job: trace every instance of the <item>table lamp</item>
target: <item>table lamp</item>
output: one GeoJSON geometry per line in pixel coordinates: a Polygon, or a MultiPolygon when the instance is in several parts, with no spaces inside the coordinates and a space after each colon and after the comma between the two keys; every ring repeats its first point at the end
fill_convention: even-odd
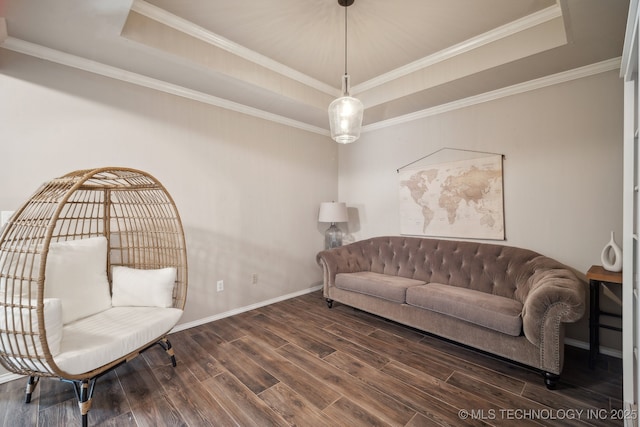
{"type": "Polygon", "coordinates": [[[325,231],[325,249],[328,249],[341,246],[342,244],[342,231],[335,224],[339,222],[348,222],[348,217],[346,203],[342,202],[322,202],[320,206],[318,221],[320,222],[331,223],[330,227],[325,231]]]}

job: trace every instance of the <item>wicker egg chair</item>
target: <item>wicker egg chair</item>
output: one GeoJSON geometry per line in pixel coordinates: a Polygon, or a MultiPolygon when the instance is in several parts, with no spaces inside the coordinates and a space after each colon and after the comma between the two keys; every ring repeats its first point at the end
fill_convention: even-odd
{"type": "Polygon", "coordinates": [[[187,262],[184,234],[179,214],[171,197],[157,180],[145,172],[126,168],[101,168],[76,171],[50,181],[41,186],[26,203],[15,212],[0,234],[0,363],[11,372],[28,376],[26,402],[28,403],[40,377],[56,377],[73,385],[81,409],[83,425],[87,425],[87,418],[96,378],[157,344],[164,348],[175,367],[173,351],[166,336],[178,319],[147,342],[130,352],[88,371],[80,373],[61,368],[50,347],[54,338],[46,334],[54,328],[47,326],[48,290],[45,286],[49,272],[47,262],[53,263],[52,248],[56,245],[77,244],[76,240],[95,238],[102,241],[106,239],[105,292],[111,298],[114,267],[129,268],[148,272],[169,267],[173,274],[166,299],[169,309],[179,309],[181,315],[185,303],[187,288],[187,262]]]}

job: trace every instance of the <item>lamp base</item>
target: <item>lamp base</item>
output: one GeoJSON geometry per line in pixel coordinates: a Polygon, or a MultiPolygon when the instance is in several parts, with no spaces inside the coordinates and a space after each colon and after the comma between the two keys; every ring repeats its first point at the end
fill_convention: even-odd
{"type": "Polygon", "coordinates": [[[342,231],[334,224],[336,223],[331,223],[331,225],[325,232],[325,249],[329,249],[342,246],[342,231]]]}

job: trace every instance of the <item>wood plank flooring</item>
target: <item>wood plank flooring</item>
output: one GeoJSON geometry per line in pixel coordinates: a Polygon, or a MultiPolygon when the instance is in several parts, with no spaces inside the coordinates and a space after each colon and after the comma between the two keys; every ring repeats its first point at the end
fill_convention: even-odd
{"type": "MultiPolygon", "coordinates": [[[[316,292],[170,335],[179,365],[174,369],[160,347],[154,348],[98,380],[89,419],[89,425],[115,426],[437,426],[575,425],[622,426],[624,421],[613,419],[622,407],[622,378],[620,360],[601,356],[595,371],[587,368],[587,351],[567,347],[565,369],[557,391],[548,391],[537,372],[419,332],[337,303],[328,310],[320,293],[316,292]]],[[[71,385],[52,379],[41,379],[30,404],[23,404],[25,379],[0,385],[0,424],[7,427],[80,425],[80,415],[71,385]]]]}

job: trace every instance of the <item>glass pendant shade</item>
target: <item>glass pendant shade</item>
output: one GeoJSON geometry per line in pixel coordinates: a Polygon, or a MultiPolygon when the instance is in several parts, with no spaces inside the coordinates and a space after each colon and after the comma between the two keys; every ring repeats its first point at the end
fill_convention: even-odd
{"type": "Polygon", "coordinates": [[[348,95],[336,99],[329,105],[328,112],[332,139],[339,143],[351,143],[358,139],[360,135],[363,116],[364,107],[361,101],[348,95]]]}

